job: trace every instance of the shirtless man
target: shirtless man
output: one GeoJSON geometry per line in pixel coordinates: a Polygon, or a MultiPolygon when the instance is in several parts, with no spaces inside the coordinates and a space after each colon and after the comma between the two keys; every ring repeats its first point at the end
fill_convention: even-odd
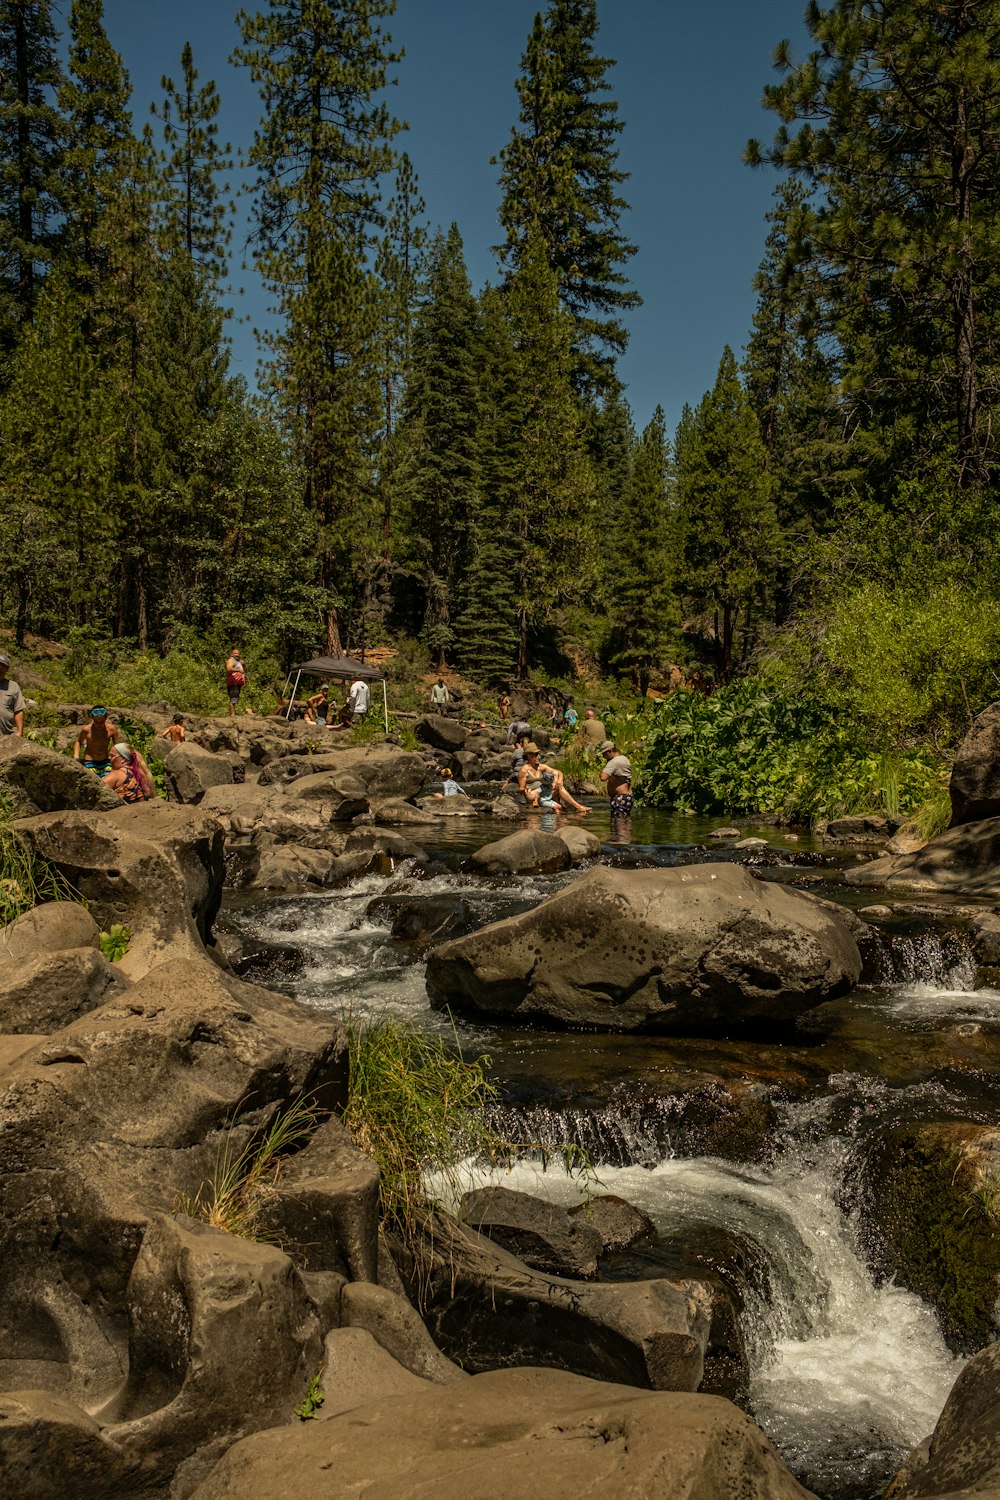
{"type": "Polygon", "coordinates": [[[631,786],[631,763],[628,757],[617,752],[613,741],[607,740],[600,745],[600,752],[605,760],[605,766],[601,773],[601,781],[605,785],[609,797],[612,818],[625,818],[631,815],[633,804],[633,796],[631,786]]]}
{"type": "Polygon", "coordinates": [[[83,759],[84,765],[102,778],[111,771],[110,749],[118,737],[118,730],[108,718],[106,708],[98,705],[91,708],[89,722],[81,727],[74,745],[73,756],[75,760],[83,759]]]}
{"type": "Polygon", "coordinates": [[[529,742],[525,747],[525,758],[518,773],[518,788],[528,805],[532,807],[539,807],[542,791],[542,776],[546,771],[552,774],[551,798],[580,813],[589,811],[585,806],[574,799],[565,786],[562,772],[540,761],[540,752],[537,746],[529,742]]]}

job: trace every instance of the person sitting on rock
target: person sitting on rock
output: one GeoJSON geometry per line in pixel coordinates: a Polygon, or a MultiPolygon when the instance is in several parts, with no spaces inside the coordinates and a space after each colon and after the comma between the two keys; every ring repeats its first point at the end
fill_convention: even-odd
{"type": "Polygon", "coordinates": [[[73,755],[75,760],[83,759],[84,766],[103,778],[111,771],[111,748],[117,736],[116,726],[108,719],[106,707],[95,705],[90,709],[90,721],[81,727],[74,745],[73,755]]]}
{"type": "Polygon", "coordinates": [[[552,773],[551,792],[555,802],[583,814],[589,810],[574,799],[565,786],[562,772],[540,761],[540,749],[530,741],[525,747],[525,760],[518,774],[518,788],[527,804],[532,807],[541,806],[542,780],[544,773],[552,773]]]}
{"type": "Polygon", "coordinates": [[[122,741],[113,745],[110,752],[111,770],[105,778],[105,784],[114,790],[125,803],[135,803],[147,800],[155,793],[152,778],[141,753],[122,741]]]}
{"type": "Polygon", "coordinates": [[[439,772],[443,786],[442,791],[433,795],[437,798],[441,799],[457,795],[467,796],[464,790],[453,778],[453,773],[450,767],[440,767],[439,772]]]}
{"type": "Polygon", "coordinates": [[[600,747],[600,752],[605,760],[605,765],[601,773],[601,781],[606,787],[609,798],[612,818],[626,818],[631,816],[634,801],[631,786],[632,773],[630,759],[626,756],[618,753],[612,740],[605,740],[600,747]]]}
{"type": "Polygon", "coordinates": [[[336,707],[335,703],[331,703],[329,684],[323,683],[318,692],[308,698],[304,718],[305,722],[312,724],[318,724],[326,727],[329,721],[331,707],[336,707]]]}
{"type": "Polygon", "coordinates": [[[186,732],[184,726],[182,714],[176,714],[171,723],[162,733],[161,737],[175,744],[183,743],[186,737],[186,732]]]}

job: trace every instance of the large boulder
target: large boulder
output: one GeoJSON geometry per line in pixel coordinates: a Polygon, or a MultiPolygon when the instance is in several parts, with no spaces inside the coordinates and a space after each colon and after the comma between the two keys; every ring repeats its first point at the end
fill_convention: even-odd
{"type": "Polygon", "coordinates": [[[993,1343],[976,1353],[960,1373],[931,1436],[909,1459],[904,1470],[887,1493],[895,1500],[916,1500],[920,1497],[965,1497],[991,1500],[1000,1493],[1000,1345],[993,1343]]]}
{"type": "Polygon", "coordinates": [[[661,870],[625,870],[596,867],[530,911],[434,948],[428,956],[427,985],[432,1004],[515,1018],[613,1030],[647,1029],[697,1035],[766,1023],[788,1024],[806,1010],[847,991],[860,978],[861,958],[850,930],[828,906],[782,886],[757,881],[744,870],[727,864],[661,870]]]}
{"type": "Polygon", "coordinates": [[[8,963],[17,963],[64,949],[99,948],[99,930],[93,917],[85,907],[75,901],[53,901],[41,904],[24,913],[0,930],[0,954],[8,963]]]}
{"type": "Polygon", "coordinates": [[[466,863],[468,869],[477,873],[494,874],[546,874],[570,869],[572,858],[568,844],[556,834],[535,830],[522,830],[485,845],[473,854],[466,863]]]}
{"type": "Polygon", "coordinates": [[[235,764],[239,766],[242,774],[242,762],[238,755],[209,751],[191,741],[172,746],[165,756],[164,767],[168,786],[174,800],[184,803],[199,804],[209,786],[233,785],[235,764]]]}
{"type": "Polygon", "coordinates": [[[439,1216],[431,1220],[415,1250],[398,1249],[399,1261],[436,1345],[465,1369],[475,1372],[524,1365],[552,1366],[588,1376],[662,1390],[696,1390],[702,1380],[711,1329],[712,1296],[702,1281],[592,1282],[536,1270],[489,1239],[466,1226],[439,1216]]]}
{"type": "Polygon", "coordinates": [[[344,803],[341,797],[329,802],[288,796],[280,786],[235,785],[208,788],[199,805],[199,810],[214,817],[229,837],[265,838],[276,843],[295,843],[316,842],[321,848],[329,842],[334,831],[330,825],[338,820],[344,803]]]}
{"type": "Polygon", "coordinates": [[[556,836],[566,844],[574,864],[600,856],[602,847],[601,841],[590,831],[575,825],[566,825],[556,830],[556,836]]]}
{"type": "Polygon", "coordinates": [[[101,813],[82,811],[44,814],[15,825],[37,853],[61,872],[90,904],[91,912],[104,931],[116,924],[130,928],[133,938],[119,968],[128,979],[138,978],[167,957],[201,957],[218,911],[225,874],[222,828],[214,819],[197,810],[156,800],[101,813]]]}
{"type": "Polygon", "coordinates": [[[425,766],[422,756],[391,744],[380,744],[367,747],[345,747],[312,755],[285,755],[268,763],[261,775],[261,784],[289,784],[305,777],[329,771],[337,778],[350,776],[362,785],[369,800],[375,802],[406,800],[415,796],[424,784],[425,766]]]}
{"type": "Polygon", "coordinates": [[[958,749],[951,774],[950,787],[953,826],[1000,817],[1000,702],[993,702],[977,716],[958,749]]]}
{"type": "Polygon", "coordinates": [[[499,1187],[485,1187],[463,1194],[459,1212],[461,1220],[534,1268],[557,1275],[590,1279],[596,1276],[603,1245],[601,1234],[586,1219],[573,1215],[565,1208],[532,1195],[499,1187]]]}
{"type": "Polygon", "coordinates": [[[115,810],[122,806],[119,796],[80,762],[21,737],[0,736],[0,777],[17,789],[44,813],[74,809],[115,810]]]}
{"type": "Polygon", "coordinates": [[[97,948],[90,946],[36,955],[21,962],[0,964],[0,1033],[48,1034],[60,1030],[82,1015],[95,1009],[126,988],[126,982],[119,970],[108,962],[97,948]]]}
{"type": "Polygon", "coordinates": [[[444,752],[454,752],[462,749],[466,744],[467,732],[456,720],[436,714],[429,714],[418,719],[414,727],[415,735],[421,742],[444,752]]]}
{"type": "Polygon", "coordinates": [[[722,1500],[814,1500],[788,1472],[760,1430],[731,1403],[716,1397],[643,1392],[550,1369],[511,1369],[483,1375],[459,1385],[433,1386],[385,1399],[354,1407],[330,1420],[280,1428],[246,1439],[229,1451],[191,1500],[242,1500],[257,1493],[271,1500],[340,1500],[355,1493],[379,1500],[402,1495],[408,1500],[539,1500],[722,1500]]]}
{"type": "Polygon", "coordinates": [[[938,835],[913,854],[883,857],[845,872],[843,879],[852,886],[937,892],[958,892],[992,902],[1000,897],[1000,816],[959,824],[938,835]]]}

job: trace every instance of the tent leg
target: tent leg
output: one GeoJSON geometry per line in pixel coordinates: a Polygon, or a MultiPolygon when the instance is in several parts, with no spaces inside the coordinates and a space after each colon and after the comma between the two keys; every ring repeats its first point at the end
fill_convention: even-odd
{"type": "Polygon", "coordinates": [[[385,679],[383,679],[384,712],[385,730],[387,736],[389,731],[388,720],[387,697],[387,684],[385,679]]]}
{"type": "Polygon", "coordinates": [[[296,676],[295,684],[293,689],[291,698],[286,709],[286,722],[290,719],[291,712],[298,689],[301,677],[301,671],[296,676]]]}

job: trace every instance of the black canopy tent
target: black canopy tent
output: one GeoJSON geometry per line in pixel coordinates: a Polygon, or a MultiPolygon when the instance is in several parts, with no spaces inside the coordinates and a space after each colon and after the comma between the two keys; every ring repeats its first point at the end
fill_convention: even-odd
{"type": "Polygon", "coordinates": [[[302,676],[348,681],[361,680],[368,682],[382,682],[383,693],[385,728],[388,734],[388,720],[386,674],[378,669],[346,656],[320,656],[292,666],[286,679],[283,697],[286,693],[294,673],[295,679],[285,716],[289,719],[302,676]]]}

